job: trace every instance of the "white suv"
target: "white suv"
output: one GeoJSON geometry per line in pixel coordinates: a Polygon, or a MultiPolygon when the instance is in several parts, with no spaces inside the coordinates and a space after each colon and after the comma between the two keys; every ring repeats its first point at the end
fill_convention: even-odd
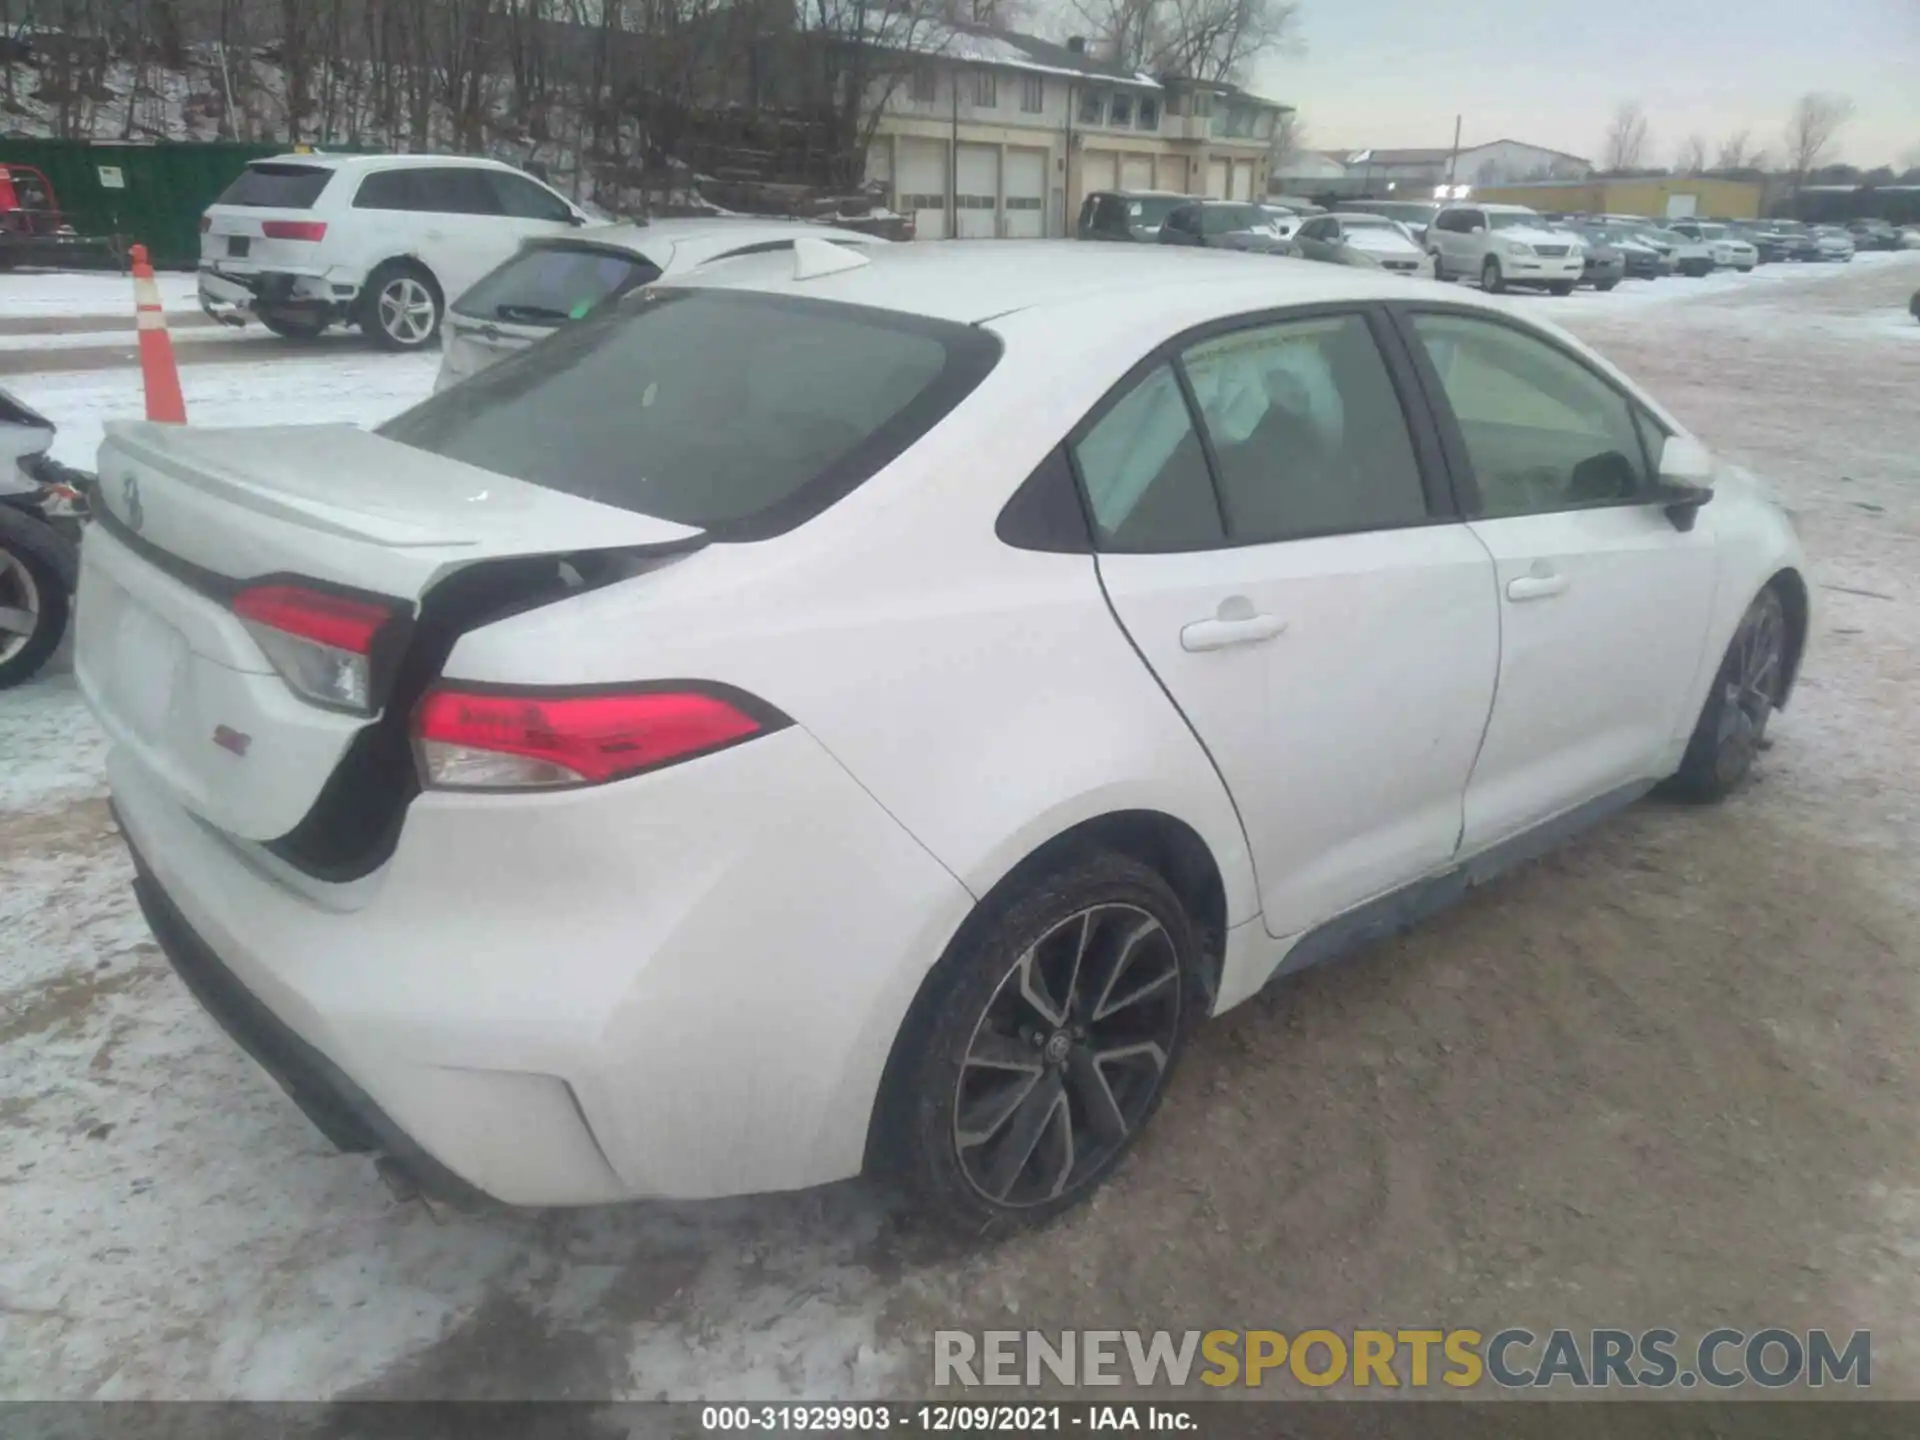
{"type": "Polygon", "coordinates": [[[218,320],[239,325],[251,316],[279,335],[309,339],[335,324],[355,324],[381,348],[413,351],[434,341],[448,302],[505,259],[528,237],[565,232],[588,222],[585,214],[547,186],[504,163],[479,158],[423,155],[341,156],[299,154],[252,162],[203,215],[199,285],[201,305],[218,320]]]}
{"type": "Polygon", "coordinates": [[[1487,291],[1497,293],[1512,285],[1541,286],[1560,294],[1570,294],[1583,274],[1585,251],[1577,237],[1556,229],[1529,207],[1492,204],[1462,204],[1442,209],[1428,226],[1426,240],[1436,279],[1475,277],[1487,291]]]}

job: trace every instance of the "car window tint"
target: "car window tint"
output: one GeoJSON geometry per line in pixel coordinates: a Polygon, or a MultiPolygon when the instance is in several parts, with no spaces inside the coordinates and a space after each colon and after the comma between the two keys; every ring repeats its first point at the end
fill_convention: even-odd
{"type": "Polygon", "coordinates": [[[1306,319],[1238,331],[1192,347],[1182,357],[1214,451],[1229,534],[1237,542],[1276,541],[1314,535],[1392,528],[1423,522],[1428,515],[1421,477],[1397,394],[1364,318],[1349,315],[1306,319]]]}
{"type": "Polygon", "coordinates": [[[539,244],[525,248],[477,282],[455,304],[456,313],[473,318],[532,324],[557,324],[580,318],[607,298],[653,282],[662,274],[658,266],[638,255],[586,246],[539,244]]]}
{"type": "Polygon", "coordinates": [[[1411,321],[1439,377],[1462,434],[1480,494],[1481,514],[1490,517],[1540,513],[1630,500],[1645,488],[1646,470],[1629,403],[1613,386],[1557,347],[1500,323],[1453,315],[1418,314],[1411,321]]]}
{"type": "Polygon", "coordinates": [[[999,359],[999,341],[981,328],[812,299],[725,291],[645,289],[621,299],[392,419],[378,432],[394,440],[564,493],[705,529],[724,539],[753,539],[787,530],[849,492],[903,452],[971,392],[999,359]]]}
{"type": "Polygon", "coordinates": [[[571,221],[572,213],[566,204],[546,189],[523,176],[497,171],[481,171],[482,178],[494,195],[499,213],[512,217],[559,223],[571,221]]]}
{"type": "Polygon", "coordinates": [[[415,172],[404,168],[368,174],[361,182],[353,202],[355,208],[404,211],[420,208],[413,180],[415,172]]]}
{"type": "Polygon", "coordinates": [[[1636,405],[1633,409],[1634,420],[1639,432],[1643,447],[1646,466],[1645,473],[1651,477],[1657,475],[1662,454],[1668,434],[1664,427],[1647,412],[1636,405]]]}
{"type": "Polygon", "coordinates": [[[1224,542],[1224,530],[1203,451],[1187,404],[1171,368],[1161,364],[1101,416],[1074,449],[1074,455],[1103,549],[1142,552],[1209,548],[1224,542]]]}
{"type": "Polygon", "coordinates": [[[289,164],[257,163],[248,166],[221,193],[214,203],[218,205],[294,209],[310,209],[335,174],[330,168],[289,164]]]}
{"type": "Polygon", "coordinates": [[[414,173],[415,208],[426,212],[443,214],[498,215],[502,213],[485,171],[475,167],[418,168],[414,173]]]}

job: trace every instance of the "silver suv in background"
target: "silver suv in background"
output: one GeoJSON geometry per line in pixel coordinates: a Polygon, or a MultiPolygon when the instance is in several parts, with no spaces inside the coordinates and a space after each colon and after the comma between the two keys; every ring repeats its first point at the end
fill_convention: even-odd
{"type": "Polygon", "coordinates": [[[1577,237],[1556,229],[1532,208],[1510,205],[1468,203],[1448,206],[1438,212],[1427,230],[1426,247],[1433,259],[1435,279],[1476,278],[1488,292],[1498,293],[1512,286],[1540,287],[1560,295],[1571,294],[1585,270],[1585,248],[1577,237]]]}

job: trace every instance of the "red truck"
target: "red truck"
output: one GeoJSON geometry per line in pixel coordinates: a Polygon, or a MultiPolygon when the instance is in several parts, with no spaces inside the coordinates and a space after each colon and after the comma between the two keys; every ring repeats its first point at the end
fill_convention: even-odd
{"type": "Polygon", "coordinates": [[[64,267],[122,263],[122,248],[115,237],[82,236],[66,221],[53,186],[44,173],[34,167],[0,160],[0,271],[24,264],[64,267]]]}

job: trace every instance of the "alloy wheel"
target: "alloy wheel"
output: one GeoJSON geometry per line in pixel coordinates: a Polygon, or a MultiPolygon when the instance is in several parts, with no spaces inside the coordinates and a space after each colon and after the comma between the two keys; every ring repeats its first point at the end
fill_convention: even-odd
{"type": "Polygon", "coordinates": [[[381,327],[399,345],[411,347],[423,344],[433,333],[436,307],[431,293],[423,283],[412,276],[402,275],[390,280],[378,295],[378,316],[381,327]]]}
{"type": "Polygon", "coordinates": [[[1761,745],[1777,699],[1785,658],[1785,617],[1778,596],[1769,589],[1751,607],[1734,642],[1722,679],[1723,691],[1717,738],[1716,773],[1723,782],[1734,782],[1750,767],[1761,745]]]}
{"type": "Polygon", "coordinates": [[[974,1028],[956,1085],[953,1136],[961,1171],[980,1196],[999,1206],[1022,1208],[1050,1203],[1099,1175],[1151,1110],[1164,1078],[1181,1025],[1182,979],[1178,951],[1162,924],[1143,908],[1112,902],[1084,909],[1059,923],[1026,950],[1001,981],[974,1028]]]}
{"type": "Polygon", "coordinates": [[[26,564],[5,549],[0,549],[0,664],[10,661],[22,652],[31,641],[40,624],[41,600],[38,586],[26,564]]]}

